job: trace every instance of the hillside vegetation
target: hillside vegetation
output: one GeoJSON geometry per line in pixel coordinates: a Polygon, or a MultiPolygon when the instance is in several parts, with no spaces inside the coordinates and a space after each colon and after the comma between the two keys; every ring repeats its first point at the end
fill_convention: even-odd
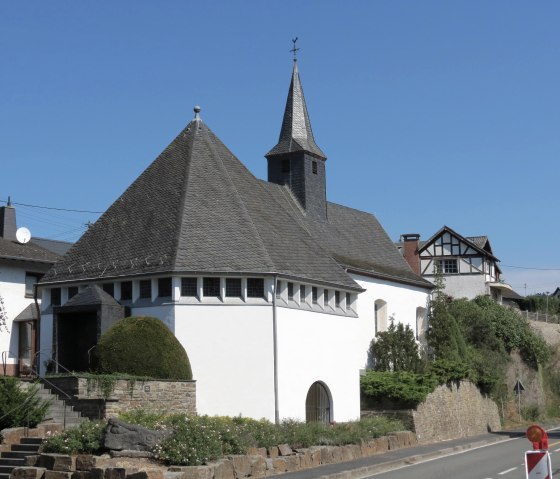
{"type": "MultiPolygon", "coordinates": [[[[540,335],[532,330],[528,321],[516,312],[495,302],[486,296],[481,296],[471,300],[462,299],[454,300],[444,294],[443,281],[439,278],[436,287],[428,323],[425,348],[418,349],[412,330],[392,321],[388,331],[379,333],[371,344],[369,353],[372,368],[362,377],[361,384],[363,401],[366,406],[383,407],[408,408],[422,402],[437,385],[463,379],[473,381],[482,392],[502,405],[513,399],[513,385],[508,387],[508,368],[512,354],[518,354],[525,367],[535,372],[545,371],[544,379],[552,396],[560,394],[560,374],[555,374],[556,368],[548,366],[553,363],[559,365],[560,361],[540,335]]],[[[542,412],[531,411],[532,416],[542,412]]]]}

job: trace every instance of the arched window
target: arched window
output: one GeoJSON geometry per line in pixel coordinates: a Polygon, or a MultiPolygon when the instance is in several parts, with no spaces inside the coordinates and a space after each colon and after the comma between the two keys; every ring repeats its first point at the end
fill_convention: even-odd
{"type": "Polygon", "coordinates": [[[375,301],[375,334],[381,332],[386,331],[388,326],[387,323],[387,304],[383,299],[379,299],[375,301]]]}
{"type": "Polygon", "coordinates": [[[307,394],[306,401],[306,422],[319,422],[327,424],[331,422],[331,416],[332,412],[331,403],[331,395],[326,385],[321,382],[314,382],[311,386],[307,394]]]}
{"type": "Polygon", "coordinates": [[[416,338],[421,344],[425,345],[426,341],[427,321],[427,312],[426,308],[420,307],[416,307],[416,338]]]}

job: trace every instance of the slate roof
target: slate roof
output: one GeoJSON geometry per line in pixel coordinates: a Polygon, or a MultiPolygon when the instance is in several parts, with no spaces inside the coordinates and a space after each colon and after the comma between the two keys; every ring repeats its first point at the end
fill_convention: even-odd
{"type": "Polygon", "coordinates": [[[56,262],[59,257],[59,255],[39,245],[32,241],[24,244],[21,244],[15,241],[0,237],[0,259],[15,260],[46,264],[52,264],[56,262]]]}
{"type": "Polygon", "coordinates": [[[304,151],[325,160],[326,156],[315,142],[298,71],[297,62],[294,61],[294,65],[290,87],[288,95],[278,144],[265,155],[267,157],[279,154],[304,151]]]}
{"type": "Polygon", "coordinates": [[[39,246],[56,254],[61,256],[65,254],[69,250],[73,243],[62,241],[36,237],[32,237],[30,242],[39,246]]]}
{"type": "Polygon", "coordinates": [[[69,307],[101,305],[120,306],[118,302],[109,294],[105,292],[102,288],[97,285],[89,285],[89,286],[66,302],[63,307],[65,308],[69,307]]]}
{"type": "Polygon", "coordinates": [[[432,285],[415,275],[372,215],[329,203],[327,225],[307,218],[288,188],[256,179],[199,118],[195,118],[160,155],[43,278],[41,283],[113,278],[159,273],[227,273],[258,274],[277,273],[284,276],[325,283],[352,290],[362,290],[345,270],[346,266],[428,288],[432,285]]]}
{"type": "Polygon", "coordinates": [[[25,322],[39,319],[38,309],[35,303],[31,303],[14,318],[13,322],[25,322]]]}

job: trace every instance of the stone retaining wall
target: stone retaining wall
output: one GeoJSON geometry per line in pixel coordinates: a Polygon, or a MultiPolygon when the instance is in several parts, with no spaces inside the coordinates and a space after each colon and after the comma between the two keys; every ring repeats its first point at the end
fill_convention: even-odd
{"type": "Polygon", "coordinates": [[[236,455],[228,456],[210,464],[201,466],[182,466],[158,467],[154,464],[145,463],[141,465],[135,464],[120,453],[119,457],[80,455],[72,457],[60,454],[42,454],[38,456],[27,456],[25,467],[19,467],[13,470],[11,479],[242,479],[250,477],[256,479],[288,472],[292,472],[324,465],[354,460],[397,449],[413,446],[417,443],[415,435],[408,431],[401,431],[357,445],[337,446],[319,446],[306,449],[292,450],[287,444],[269,448],[253,448],[248,455],[236,455]]]}
{"type": "Polygon", "coordinates": [[[73,398],[66,402],[90,419],[102,419],[135,408],[187,414],[196,414],[196,381],[146,380],[118,380],[108,382],[105,378],[99,380],[81,377],[69,376],[67,377],[48,377],[45,386],[49,388],[49,382],[73,398]]]}
{"type": "Polygon", "coordinates": [[[501,431],[501,426],[499,412],[496,404],[490,398],[483,396],[475,385],[468,381],[461,381],[448,386],[444,385],[440,386],[422,403],[413,412],[414,428],[419,442],[423,443],[471,436],[486,433],[490,431],[501,431]]]}

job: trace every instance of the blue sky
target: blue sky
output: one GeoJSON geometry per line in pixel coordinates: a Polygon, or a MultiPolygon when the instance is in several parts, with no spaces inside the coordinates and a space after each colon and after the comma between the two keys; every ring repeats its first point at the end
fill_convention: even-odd
{"type": "Polygon", "coordinates": [[[425,240],[445,224],[466,236],[488,235],[508,282],[521,294],[553,290],[560,285],[558,194],[560,139],[560,2],[548,1],[304,1],[79,1],[52,1],[0,2],[0,159],[0,202],[11,196],[17,207],[18,226],[27,226],[35,236],[76,240],[96,214],[66,212],[27,207],[22,204],[103,212],[193,117],[192,106],[200,103],[203,119],[242,162],[259,178],[266,178],[265,154],[277,141],[292,68],[291,39],[298,36],[300,74],[317,143],[327,155],[328,200],[374,213],[394,240],[402,233],[420,233],[425,240]]]}

